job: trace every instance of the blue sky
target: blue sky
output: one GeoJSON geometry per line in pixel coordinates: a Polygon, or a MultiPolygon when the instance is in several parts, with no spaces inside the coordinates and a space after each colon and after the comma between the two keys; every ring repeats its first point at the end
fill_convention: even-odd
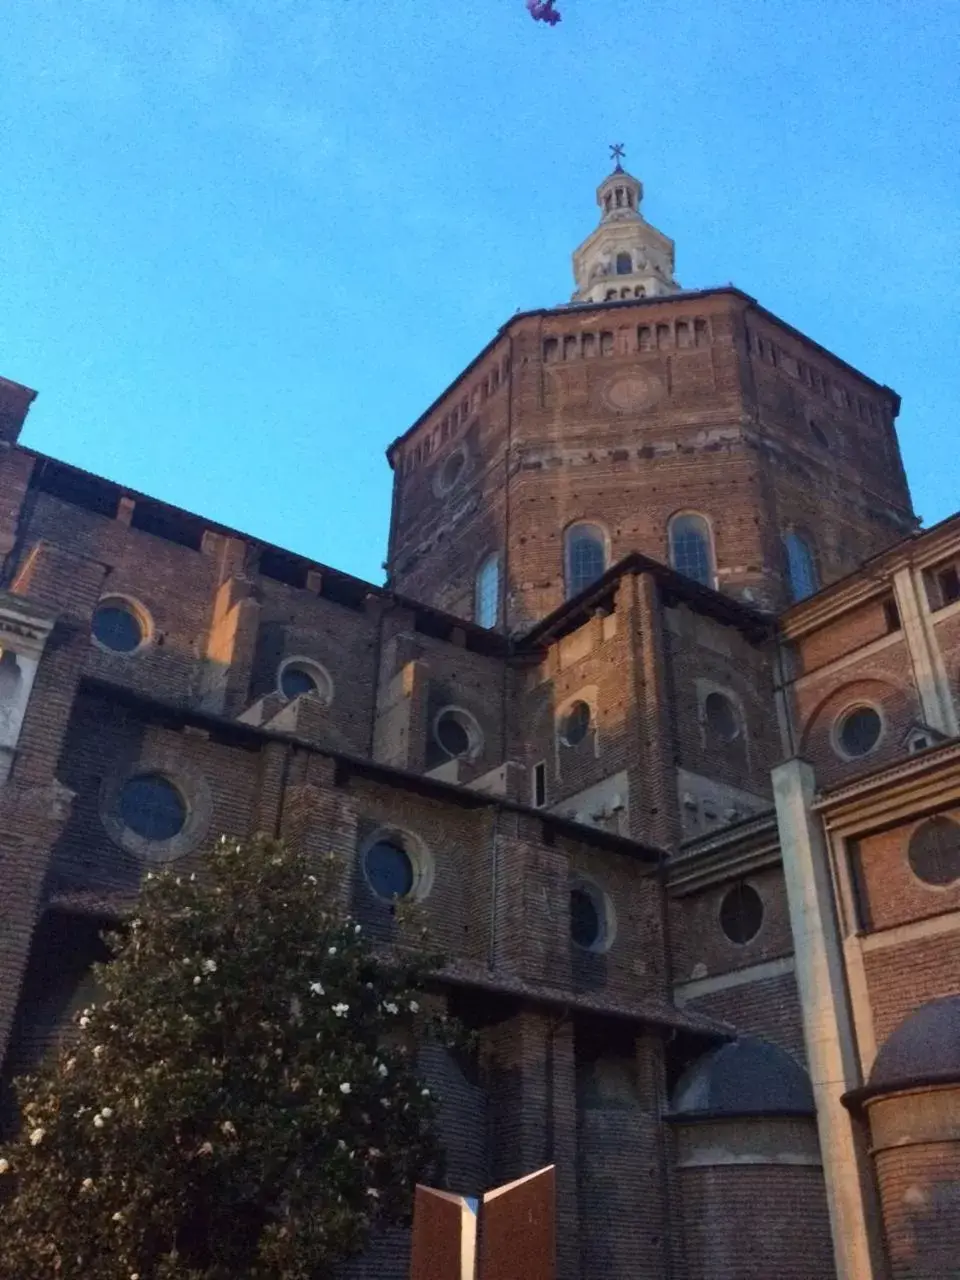
{"type": "Polygon", "coordinates": [[[388,524],[390,473],[382,453],[515,310],[566,302],[572,289],[569,253],[595,224],[594,187],[608,170],[607,143],[625,142],[628,168],[645,182],[647,217],[677,241],[677,276],[686,288],[733,283],[904,398],[899,430],[918,511],[930,523],[960,507],[956,438],[960,392],[960,182],[958,178],[960,7],[954,0],[808,0],[789,7],[766,0],[557,0],[564,21],[553,29],[531,22],[520,0],[42,0],[0,3],[0,373],[39,390],[23,442],[325,562],[379,581],[388,524]]]}

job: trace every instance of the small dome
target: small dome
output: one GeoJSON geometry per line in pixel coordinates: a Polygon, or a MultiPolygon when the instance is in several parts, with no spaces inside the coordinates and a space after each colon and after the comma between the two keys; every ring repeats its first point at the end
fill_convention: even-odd
{"type": "Polygon", "coordinates": [[[871,1072],[868,1086],[871,1091],[884,1091],[915,1082],[960,1081],[960,994],[929,1001],[901,1021],[879,1050],[871,1072]]]}
{"type": "Polygon", "coordinates": [[[784,1050],[760,1038],[744,1036],[703,1056],[686,1069],[674,1090],[673,1115],[713,1115],[814,1114],[815,1107],[812,1087],[806,1071],[784,1050]]]}

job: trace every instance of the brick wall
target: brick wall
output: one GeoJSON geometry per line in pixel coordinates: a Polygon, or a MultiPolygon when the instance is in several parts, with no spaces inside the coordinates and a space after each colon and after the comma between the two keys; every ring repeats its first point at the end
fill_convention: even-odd
{"type": "Polygon", "coordinates": [[[960,972],[960,932],[954,932],[866,952],[864,961],[877,1045],[881,1045],[900,1022],[919,1005],[938,997],[955,994],[957,990],[957,976],[960,972]]]}
{"type": "Polygon", "coordinates": [[[747,943],[739,944],[730,940],[721,929],[719,916],[721,903],[735,881],[728,881],[671,901],[670,908],[672,957],[674,980],[679,982],[728,972],[793,954],[793,944],[785,888],[781,871],[775,867],[748,874],[744,879],[759,895],[763,903],[764,912],[759,933],[747,943]]]}
{"type": "Polygon", "coordinates": [[[821,1170],[814,1168],[743,1164],[683,1170],[681,1183],[682,1213],[688,1280],[824,1280],[831,1280],[835,1274],[821,1170]]]}
{"type": "MultiPolygon", "coordinates": [[[[860,888],[860,901],[863,913],[862,927],[868,930],[878,930],[960,909],[960,883],[938,886],[926,884],[915,876],[911,869],[908,857],[908,848],[913,833],[927,821],[926,816],[862,837],[855,842],[851,855],[860,888]]],[[[942,811],[945,816],[960,824],[960,809],[955,808],[942,811]]]]}

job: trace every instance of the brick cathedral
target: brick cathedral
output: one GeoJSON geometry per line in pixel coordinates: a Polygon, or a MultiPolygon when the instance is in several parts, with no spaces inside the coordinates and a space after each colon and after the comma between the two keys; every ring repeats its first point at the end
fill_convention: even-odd
{"type": "MultiPolygon", "coordinates": [[[[365,582],[40,454],[19,440],[34,391],[0,379],[0,1052],[6,1084],[54,1047],[90,993],[101,928],[129,912],[144,874],[159,863],[197,869],[219,834],[275,833],[338,856],[344,900],[376,936],[404,940],[393,898],[416,900],[448,962],[435,995],[477,1032],[470,1064],[423,1045],[422,1067],[439,1092],[450,1189],[467,1194],[556,1163],[560,1280],[914,1280],[959,1274],[960,1204],[960,515],[919,531],[895,436],[900,399],[733,287],[686,291],[675,282],[673,243],[642,217],[642,185],[618,164],[598,188],[599,224],[573,255],[576,289],[568,306],[517,313],[387,452],[394,480],[386,585],[365,582]]],[[[403,1233],[377,1239],[347,1275],[392,1278],[406,1274],[403,1233]]]]}

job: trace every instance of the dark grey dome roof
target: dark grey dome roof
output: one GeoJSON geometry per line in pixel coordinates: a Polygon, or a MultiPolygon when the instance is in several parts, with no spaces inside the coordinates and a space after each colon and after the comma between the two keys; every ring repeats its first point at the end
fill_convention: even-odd
{"type": "Polygon", "coordinates": [[[784,1050],[760,1038],[744,1036],[703,1056],[686,1069],[674,1090],[672,1111],[676,1115],[755,1115],[785,1113],[815,1114],[812,1086],[806,1071],[784,1050]]]}
{"type": "Polygon", "coordinates": [[[882,1045],[875,1060],[869,1081],[870,1090],[883,1090],[918,1081],[960,1080],[960,994],[931,1001],[921,1006],[901,1022],[882,1045]]]}

